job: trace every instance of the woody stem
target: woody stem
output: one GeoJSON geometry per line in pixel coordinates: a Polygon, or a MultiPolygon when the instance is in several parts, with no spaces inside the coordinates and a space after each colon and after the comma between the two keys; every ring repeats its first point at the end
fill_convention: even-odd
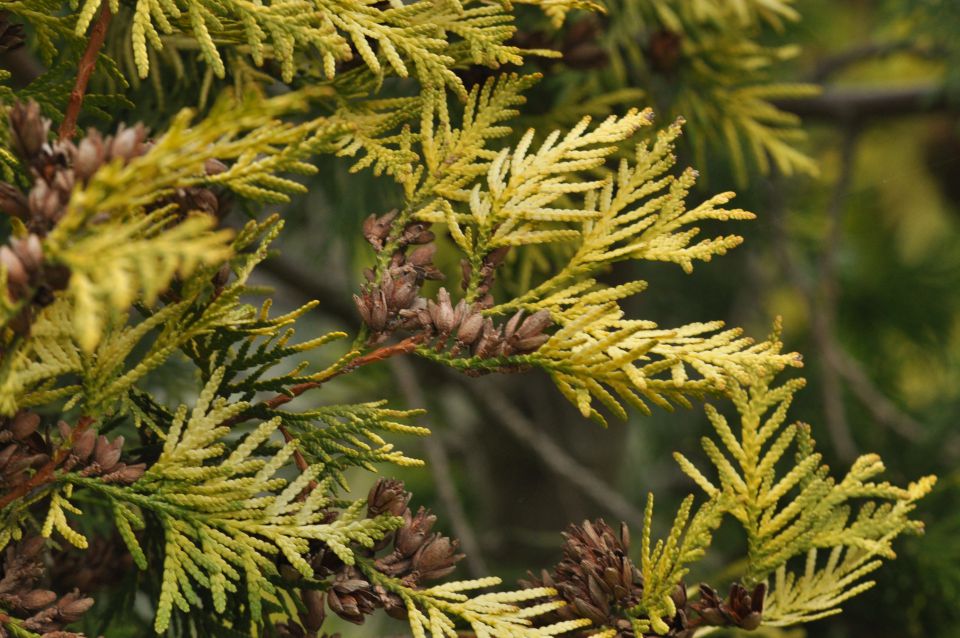
{"type": "Polygon", "coordinates": [[[89,80],[95,68],[98,57],[104,43],[108,27],[113,16],[106,1],[102,6],[99,18],[92,28],[87,46],[79,63],[76,81],[70,95],[64,118],[59,129],[59,139],[64,140],[72,138],[75,134],[77,121],[79,117],[84,98],[89,80]]]}

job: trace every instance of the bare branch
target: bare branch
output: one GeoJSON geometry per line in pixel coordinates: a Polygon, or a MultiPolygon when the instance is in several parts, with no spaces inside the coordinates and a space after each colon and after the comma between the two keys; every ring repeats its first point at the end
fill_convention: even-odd
{"type": "Polygon", "coordinates": [[[899,53],[905,53],[922,58],[932,58],[943,53],[939,47],[921,46],[912,40],[899,40],[890,42],[868,42],[858,44],[832,55],[825,57],[818,62],[814,71],[811,75],[811,81],[821,84],[833,75],[859,63],[877,59],[881,59],[899,53]]]}
{"type": "Polygon", "coordinates": [[[76,81],[70,96],[64,119],[61,124],[59,131],[59,136],[61,140],[71,139],[74,135],[89,80],[94,70],[102,47],[105,41],[107,30],[113,16],[108,3],[104,2],[98,19],[91,31],[87,47],[80,61],[76,81]]]}
{"type": "Polygon", "coordinates": [[[779,108],[808,119],[838,120],[852,122],[871,118],[903,116],[947,110],[957,110],[958,104],[949,102],[946,89],[942,85],[923,84],[911,87],[885,88],[828,88],[822,94],[811,97],[774,100],[773,103],[779,108]]]}
{"type": "Polygon", "coordinates": [[[464,386],[473,397],[478,407],[492,416],[505,427],[521,442],[528,446],[554,472],[568,481],[590,499],[620,519],[638,528],[643,527],[643,514],[614,488],[603,481],[589,468],[581,464],[531,422],[493,385],[475,381],[464,386]]]}

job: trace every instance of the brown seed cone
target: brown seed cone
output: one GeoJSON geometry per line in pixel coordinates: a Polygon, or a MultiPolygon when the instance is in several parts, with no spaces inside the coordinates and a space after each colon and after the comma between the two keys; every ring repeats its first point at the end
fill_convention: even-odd
{"type": "Polygon", "coordinates": [[[12,417],[0,419],[0,443],[5,443],[12,440],[23,441],[32,435],[37,429],[40,423],[40,417],[34,412],[25,409],[21,409],[12,417]]]}
{"type": "MultiPolygon", "coordinates": [[[[85,430],[73,439],[70,452],[63,464],[64,469],[76,472],[83,477],[98,477],[106,483],[133,484],[145,473],[146,467],[145,463],[128,464],[121,461],[124,442],[124,436],[118,436],[111,442],[104,435],[97,436],[92,430],[85,430]]],[[[60,421],[57,428],[65,441],[72,437],[72,429],[65,421],[60,421]]]]}
{"type": "Polygon", "coordinates": [[[28,295],[32,289],[40,286],[44,279],[45,271],[43,260],[43,252],[40,240],[35,234],[31,234],[21,239],[11,238],[9,245],[0,246],[0,261],[6,269],[8,294],[14,299],[20,299],[28,295]]]}
{"type": "MultiPolygon", "coordinates": [[[[586,521],[580,526],[572,525],[564,534],[563,558],[551,574],[545,571],[538,576],[532,575],[520,584],[525,587],[553,587],[567,604],[542,621],[546,623],[583,618],[589,619],[595,626],[615,629],[617,638],[636,638],[627,610],[639,604],[643,594],[643,578],[638,568],[633,564],[628,555],[630,539],[626,525],[622,524],[618,535],[601,518],[593,522],[586,521]]],[[[678,611],[673,618],[663,619],[670,629],[666,636],[673,638],[687,638],[693,634],[687,623],[685,588],[680,584],[673,596],[678,611]]]]}
{"type": "Polygon", "coordinates": [[[43,146],[47,143],[51,122],[42,116],[39,104],[32,100],[27,102],[17,102],[11,108],[9,114],[9,124],[13,146],[18,155],[28,164],[32,164],[39,156],[43,146]]]}
{"type": "Polygon", "coordinates": [[[305,589],[301,591],[301,599],[304,606],[304,612],[300,614],[300,620],[306,630],[310,632],[318,632],[326,618],[324,593],[316,590],[305,589]]]}
{"type": "Polygon", "coordinates": [[[390,233],[392,223],[399,213],[399,210],[394,209],[378,217],[373,213],[364,221],[363,228],[363,234],[367,240],[374,248],[378,252],[383,249],[383,245],[390,233]]]}
{"type": "Polygon", "coordinates": [[[0,182],[0,211],[13,217],[16,217],[24,221],[28,219],[30,212],[27,198],[17,187],[5,182],[0,182]]]}
{"type": "MultiPolygon", "coordinates": [[[[376,559],[375,564],[378,570],[391,577],[401,579],[409,586],[414,587],[422,582],[441,578],[451,573],[458,562],[466,556],[457,552],[460,542],[435,533],[430,533],[437,517],[421,506],[415,516],[407,505],[411,497],[410,493],[405,491],[402,481],[379,479],[370,491],[368,498],[368,516],[387,514],[403,516],[404,522],[400,529],[384,538],[373,550],[380,551],[393,542],[393,550],[389,555],[376,559]]],[[[388,596],[386,591],[379,591],[382,606],[394,617],[405,617],[406,611],[401,600],[388,596]]]]}
{"type": "Polygon", "coordinates": [[[43,538],[33,537],[13,546],[9,546],[5,554],[0,582],[0,604],[10,616],[16,618],[20,627],[48,638],[83,638],[82,634],[67,631],[66,626],[79,620],[93,604],[93,599],[74,591],[60,597],[54,592],[37,585],[46,574],[41,555],[45,545],[43,538]]]}
{"type": "Polygon", "coordinates": [[[459,545],[458,540],[452,540],[439,534],[432,534],[411,558],[412,579],[418,582],[439,579],[453,572],[457,562],[466,556],[457,552],[459,545]]]}
{"type": "Polygon", "coordinates": [[[397,531],[396,542],[396,549],[401,557],[406,558],[413,556],[424,543],[437,519],[431,512],[421,506],[413,516],[408,508],[404,513],[404,525],[397,531]]]}
{"type": "Polygon", "coordinates": [[[366,616],[372,614],[379,604],[379,598],[373,590],[372,586],[354,567],[344,566],[335,576],[327,593],[327,603],[330,609],[343,619],[355,624],[363,624],[366,616]]]}
{"type": "Polygon", "coordinates": [[[369,492],[367,502],[367,516],[371,518],[384,514],[389,514],[395,516],[403,516],[412,495],[410,492],[405,491],[403,482],[395,479],[389,479],[379,478],[369,492]]]}
{"type": "Polygon", "coordinates": [[[756,585],[752,591],[748,591],[741,583],[735,583],[731,585],[727,600],[722,599],[716,590],[705,584],[700,585],[700,599],[689,607],[698,614],[697,624],[702,625],[729,626],[735,626],[748,630],[756,629],[761,624],[766,587],[763,583],[756,585]]]}

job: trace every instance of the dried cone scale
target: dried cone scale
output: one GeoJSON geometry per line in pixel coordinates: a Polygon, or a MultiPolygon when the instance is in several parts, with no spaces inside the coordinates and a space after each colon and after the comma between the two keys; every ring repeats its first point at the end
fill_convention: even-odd
{"type": "Polygon", "coordinates": [[[65,630],[66,626],[76,622],[92,607],[94,600],[75,591],[61,595],[40,585],[46,574],[46,566],[43,557],[45,538],[33,537],[7,547],[4,557],[2,576],[0,580],[0,605],[9,617],[16,619],[16,626],[31,634],[16,633],[12,634],[0,625],[0,636],[38,635],[42,638],[82,638],[82,634],[65,630]]]}
{"type": "MultiPolygon", "coordinates": [[[[582,636],[594,634],[598,628],[613,630],[615,638],[637,638],[628,611],[640,604],[645,590],[641,572],[629,557],[630,535],[626,524],[622,524],[618,534],[601,519],[572,526],[564,533],[563,558],[552,572],[544,571],[520,583],[526,587],[550,587],[556,589],[560,598],[567,603],[541,622],[547,623],[586,618],[593,624],[582,636]]],[[[674,589],[671,596],[676,612],[673,617],[659,619],[670,629],[662,634],[644,633],[644,637],[692,638],[697,628],[705,626],[734,626],[749,630],[757,628],[761,622],[765,587],[761,583],[749,593],[741,584],[734,584],[727,599],[721,599],[715,590],[706,585],[699,586],[700,597],[695,603],[688,600],[685,586],[681,581],[674,589]]]]}
{"type": "MultiPolygon", "coordinates": [[[[446,350],[453,356],[464,354],[482,358],[504,357],[534,352],[550,339],[546,330],[554,323],[548,310],[540,310],[527,317],[520,310],[502,326],[482,314],[493,303],[489,293],[496,269],[505,259],[508,248],[498,249],[483,259],[476,296],[480,301],[470,304],[464,299],[454,303],[448,290],[441,286],[434,300],[418,296],[425,280],[443,280],[443,274],[432,264],[437,251],[429,224],[414,222],[406,225],[393,241],[394,249],[388,265],[377,282],[373,272],[368,273],[369,282],[359,294],[354,295],[354,301],[361,319],[371,331],[370,343],[379,343],[398,330],[420,333],[427,340],[432,340],[438,352],[446,350]]],[[[390,240],[398,211],[393,210],[381,216],[371,215],[363,222],[363,235],[376,252],[382,252],[390,240]]],[[[469,263],[462,262],[465,287],[471,273],[469,263]]]]}

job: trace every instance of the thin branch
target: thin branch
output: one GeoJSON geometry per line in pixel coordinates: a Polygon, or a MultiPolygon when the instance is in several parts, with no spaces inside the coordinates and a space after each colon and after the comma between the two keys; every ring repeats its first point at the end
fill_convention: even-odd
{"type": "MultiPolygon", "coordinates": [[[[354,359],[321,381],[309,381],[290,387],[286,393],[279,394],[256,405],[255,408],[274,409],[289,402],[309,390],[321,387],[332,379],[354,371],[361,367],[385,360],[397,355],[411,353],[419,346],[424,339],[424,335],[418,334],[397,343],[382,347],[354,359]]],[[[224,421],[223,425],[232,426],[249,418],[249,412],[224,421]]]]}
{"type": "Polygon", "coordinates": [[[850,195],[856,157],[856,151],[861,129],[856,123],[845,128],[842,135],[842,143],[840,151],[840,170],[827,209],[828,226],[825,244],[820,256],[819,264],[820,292],[826,304],[823,308],[831,324],[834,322],[838,291],[837,276],[837,259],[841,248],[843,233],[842,221],[844,208],[850,195]]]}
{"type": "Polygon", "coordinates": [[[587,497],[620,519],[639,529],[643,527],[643,514],[614,488],[607,484],[588,468],[572,457],[552,439],[541,431],[531,422],[497,389],[491,384],[485,384],[481,389],[479,381],[463,385],[475,400],[478,407],[492,416],[512,433],[516,439],[528,446],[554,472],[567,480],[587,497]]]}
{"type": "Polygon", "coordinates": [[[957,110],[958,104],[949,102],[946,90],[942,85],[924,84],[911,87],[893,88],[828,88],[820,95],[802,98],[788,98],[773,100],[773,104],[781,109],[809,119],[837,120],[850,122],[879,117],[903,116],[947,110],[957,110]]]}
{"type": "Polygon", "coordinates": [[[815,313],[812,319],[811,326],[816,346],[820,354],[821,391],[825,421],[832,445],[840,458],[849,462],[858,456],[857,446],[852,436],[844,405],[842,381],[833,362],[829,336],[831,331],[823,315],[816,312],[815,307],[811,307],[811,311],[815,313]]]}
{"type": "Polygon", "coordinates": [[[837,258],[842,244],[842,220],[843,208],[848,198],[852,180],[856,148],[862,129],[858,123],[853,123],[846,129],[841,150],[841,170],[828,207],[828,217],[829,225],[826,245],[820,259],[820,289],[819,316],[825,318],[826,326],[815,325],[817,342],[822,354],[823,364],[830,368],[830,377],[834,383],[845,380],[850,389],[876,420],[909,440],[918,440],[922,435],[923,427],[914,419],[897,408],[872,382],[859,363],[837,343],[835,326],[838,289],[837,274],[837,258]]]}
{"type": "MultiPolygon", "coordinates": [[[[909,440],[914,441],[922,438],[923,426],[901,410],[875,386],[856,359],[846,352],[837,340],[835,325],[837,294],[837,257],[842,239],[842,215],[852,181],[854,156],[861,126],[859,122],[848,121],[841,150],[841,170],[828,207],[828,224],[827,239],[818,264],[818,281],[814,282],[802,269],[789,247],[782,201],[772,201],[771,209],[775,228],[779,237],[776,243],[781,263],[788,277],[802,294],[811,318],[811,332],[820,356],[824,410],[827,424],[834,447],[839,455],[846,458],[854,456],[856,451],[843,410],[842,388],[845,382],[853,394],[867,409],[876,421],[909,440]]],[[[775,187],[771,193],[772,199],[776,194],[775,187]]]]}
{"type": "Polygon", "coordinates": [[[867,409],[875,420],[910,441],[918,441],[923,437],[924,427],[920,422],[904,412],[880,390],[875,385],[858,361],[840,348],[836,347],[830,350],[833,365],[839,374],[847,383],[853,393],[867,409]]]}
{"type": "Polygon", "coordinates": [[[889,42],[868,42],[858,44],[832,55],[825,57],[818,62],[814,71],[811,75],[811,81],[821,84],[833,75],[859,63],[887,57],[894,54],[903,52],[922,58],[932,58],[943,53],[941,47],[921,46],[912,40],[906,39],[889,42]]]}
{"type": "Polygon", "coordinates": [[[813,316],[812,325],[814,339],[821,354],[820,363],[822,378],[822,392],[827,425],[834,446],[840,458],[849,461],[857,456],[857,447],[851,433],[844,406],[842,384],[832,356],[828,353],[832,348],[836,319],[836,309],[838,293],[837,270],[837,259],[842,243],[842,224],[843,210],[849,195],[853,177],[857,145],[860,135],[860,127],[854,124],[844,129],[841,150],[840,169],[827,210],[828,229],[826,241],[819,260],[819,288],[817,292],[808,291],[808,305],[813,316]]]}
{"type": "MultiPolygon", "coordinates": [[[[456,490],[446,447],[437,433],[425,438],[424,444],[428,462],[441,503],[466,556],[466,562],[472,577],[478,578],[489,574],[477,536],[470,523],[462,502],[456,490]]],[[[427,407],[426,399],[414,368],[405,358],[394,358],[390,362],[393,375],[408,407],[427,407]]]]}
{"type": "Polygon", "coordinates": [[[71,139],[76,131],[76,124],[79,117],[87,86],[90,78],[95,68],[98,57],[105,40],[108,27],[113,16],[108,3],[104,2],[102,6],[100,16],[92,28],[87,46],[79,63],[77,77],[73,88],[71,92],[64,119],[61,124],[59,131],[59,136],[61,140],[71,139]]]}
{"type": "MultiPolygon", "coordinates": [[[[298,448],[293,451],[293,458],[298,469],[301,473],[307,470],[309,465],[298,448]]],[[[295,439],[282,424],[278,428],[284,438],[285,443],[289,443],[295,439]]],[[[311,491],[315,488],[317,484],[315,481],[311,481],[308,490],[311,491]]]]}

